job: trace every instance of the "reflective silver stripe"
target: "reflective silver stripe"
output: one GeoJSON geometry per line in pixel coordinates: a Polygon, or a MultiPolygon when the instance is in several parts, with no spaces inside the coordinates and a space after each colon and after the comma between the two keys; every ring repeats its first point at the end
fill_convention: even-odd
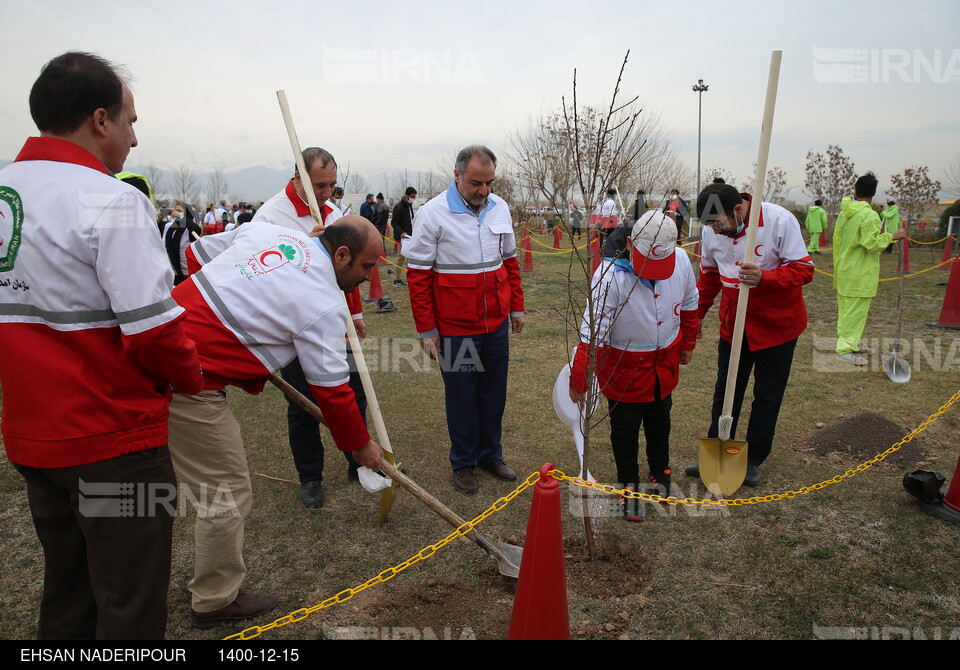
{"type": "Polygon", "coordinates": [[[494,260],[471,264],[452,264],[434,263],[434,268],[438,270],[470,270],[499,267],[502,263],[502,260],[498,258],[494,260]]]}
{"type": "Polygon", "coordinates": [[[203,246],[201,241],[198,241],[193,245],[197,256],[199,256],[204,265],[209,262],[213,259],[204,251],[203,246]]]}
{"type": "Polygon", "coordinates": [[[669,343],[661,345],[655,342],[648,342],[644,343],[633,341],[626,341],[611,339],[610,344],[615,348],[633,352],[647,352],[652,353],[656,351],[658,347],[661,349],[665,349],[669,344],[669,343]]]}
{"type": "Polygon", "coordinates": [[[127,324],[132,323],[160,315],[175,308],[179,307],[178,303],[171,297],[152,305],[131,310],[116,313],[116,318],[120,324],[127,324]]]}
{"type": "Polygon", "coordinates": [[[0,316],[14,316],[37,317],[49,323],[64,325],[112,321],[116,320],[116,316],[112,310],[47,311],[30,304],[0,303],[0,316]]]}
{"type": "Polygon", "coordinates": [[[349,379],[349,373],[329,373],[331,374],[304,375],[307,382],[313,385],[319,385],[331,382],[339,382],[346,383],[349,379]]]}
{"type": "Polygon", "coordinates": [[[502,255],[502,259],[506,260],[507,259],[512,258],[517,256],[517,253],[515,249],[512,253],[504,255],[502,255]]]}
{"type": "Polygon", "coordinates": [[[408,265],[413,264],[419,265],[428,268],[433,267],[434,262],[432,261],[420,259],[415,259],[411,257],[407,258],[408,265]]]}
{"type": "Polygon", "coordinates": [[[233,329],[246,345],[257,352],[270,370],[279,370],[284,366],[276,359],[266,347],[258,342],[244,329],[215,292],[202,270],[190,276],[200,284],[221,315],[233,329]]]}

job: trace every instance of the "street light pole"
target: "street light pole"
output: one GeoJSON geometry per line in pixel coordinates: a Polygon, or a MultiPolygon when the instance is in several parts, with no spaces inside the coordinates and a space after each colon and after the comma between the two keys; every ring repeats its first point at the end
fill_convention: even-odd
{"type": "Polygon", "coordinates": [[[699,79],[698,84],[693,86],[692,90],[698,93],[698,152],[697,175],[697,196],[699,196],[700,190],[701,168],[701,140],[702,118],[702,93],[707,91],[709,86],[704,84],[703,79],[699,79]]]}

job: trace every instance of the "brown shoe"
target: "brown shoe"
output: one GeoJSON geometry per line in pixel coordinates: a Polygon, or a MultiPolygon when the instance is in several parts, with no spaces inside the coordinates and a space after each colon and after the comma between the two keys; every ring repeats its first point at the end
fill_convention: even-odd
{"type": "Polygon", "coordinates": [[[225,623],[249,619],[272,610],[276,606],[278,601],[275,596],[268,594],[252,594],[245,593],[241,590],[234,601],[225,607],[211,612],[196,612],[191,607],[190,614],[191,626],[196,629],[206,629],[213,628],[225,623]]]}
{"type": "Polygon", "coordinates": [[[506,465],[502,459],[491,463],[480,464],[479,467],[501,481],[517,481],[517,474],[513,469],[506,465]]]}
{"type": "Polygon", "coordinates": [[[473,466],[468,466],[463,468],[453,471],[453,478],[454,486],[460,491],[469,494],[474,494],[478,492],[479,488],[473,466]]]}

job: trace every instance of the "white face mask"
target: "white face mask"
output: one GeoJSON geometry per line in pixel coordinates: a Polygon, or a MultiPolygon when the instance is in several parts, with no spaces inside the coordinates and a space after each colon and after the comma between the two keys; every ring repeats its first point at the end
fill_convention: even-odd
{"type": "Polygon", "coordinates": [[[671,197],[672,200],[676,200],[678,199],[678,195],[674,194],[671,197]]]}

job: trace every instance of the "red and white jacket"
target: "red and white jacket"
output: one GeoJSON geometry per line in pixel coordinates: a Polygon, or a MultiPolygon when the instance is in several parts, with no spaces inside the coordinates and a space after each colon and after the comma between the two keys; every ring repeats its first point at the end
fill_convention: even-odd
{"type": "Polygon", "coordinates": [[[197,343],[207,388],[222,388],[229,383],[253,394],[260,393],[269,375],[298,357],[314,397],[340,451],[352,451],[365,445],[370,439],[350,388],[345,339],[348,313],[329,254],[318,240],[302,232],[267,223],[246,224],[229,233],[233,241],[172,291],[174,299],[188,311],[183,328],[197,343]]]}
{"type": "Polygon", "coordinates": [[[477,215],[467,206],[453,182],[448,189],[420,207],[415,216],[413,237],[403,246],[408,262],[408,282],[415,325],[420,337],[476,335],[495,331],[508,316],[523,316],[524,300],[516,251],[516,242],[509,207],[499,196],[489,194],[487,206],[477,215]]]}
{"type": "MultiPolygon", "coordinates": [[[[600,389],[604,396],[612,400],[637,403],[655,401],[656,382],[660,387],[660,398],[666,398],[676,387],[679,377],[679,351],[693,351],[696,345],[698,297],[695,276],[689,256],[684,250],[677,248],[675,270],[670,278],[653,282],[642,280],[636,275],[628,258],[614,263],[605,260],[597,269],[592,280],[592,290],[596,339],[598,343],[596,373],[600,389]]],[[[588,304],[580,330],[580,343],[577,348],[571,372],[570,386],[576,392],[586,392],[591,333],[590,324],[590,308],[588,304]]]]}
{"type": "MultiPolygon", "coordinates": [[[[754,253],[756,265],[763,271],[761,284],[750,289],[744,332],[750,350],[755,351],[783,344],[797,338],[806,328],[808,318],[801,287],[813,280],[814,267],[801,235],[799,222],[789,211],[775,204],[762,203],[754,253]]],[[[746,227],[734,238],[719,235],[707,226],[702,235],[702,256],[698,286],[700,293],[699,319],[703,319],[717,296],[722,291],[720,309],[720,337],[729,343],[732,338],[738,297],[740,292],[739,269],[745,255],[746,227]]]]}
{"type": "Polygon", "coordinates": [[[591,216],[590,221],[591,226],[598,227],[604,229],[612,229],[617,227],[618,223],[618,208],[613,198],[608,198],[603,202],[598,204],[595,208],[594,212],[591,216]]]}
{"type": "MultiPolygon", "coordinates": [[[[308,234],[313,230],[315,223],[307,203],[296,193],[292,178],[283,190],[264,203],[247,225],[266,222],[308,234]]],[[[188,268],[191,272],[220,253],[233,243],[235,229],[215,236],[204,237],[187,251],[188,268]]],[[[363,319],[363,308],[359,289],[355,289],[349,293],[345,294],[352,318],[357,321],[363,319]]],[[[321,207],[321,217],[325,225],[330,225],[343,216],[341,211],[328,200],[321,207]]]]}
{"type": "Polygon", "coordinates": [[[29,138],[14,163],[0,171],[0,383],[3,389],[2,431],[8,458],[15,463],[38,468],[72,467],[166,445],[170,384],[186,393],[198,393],[203,385],[196,349],[180,327],[183,311],[171,297],[172,271],[156,228],[156,212],[145,195],[111,175],[95,156],[73,143],[53,138],[29,138]]]}

